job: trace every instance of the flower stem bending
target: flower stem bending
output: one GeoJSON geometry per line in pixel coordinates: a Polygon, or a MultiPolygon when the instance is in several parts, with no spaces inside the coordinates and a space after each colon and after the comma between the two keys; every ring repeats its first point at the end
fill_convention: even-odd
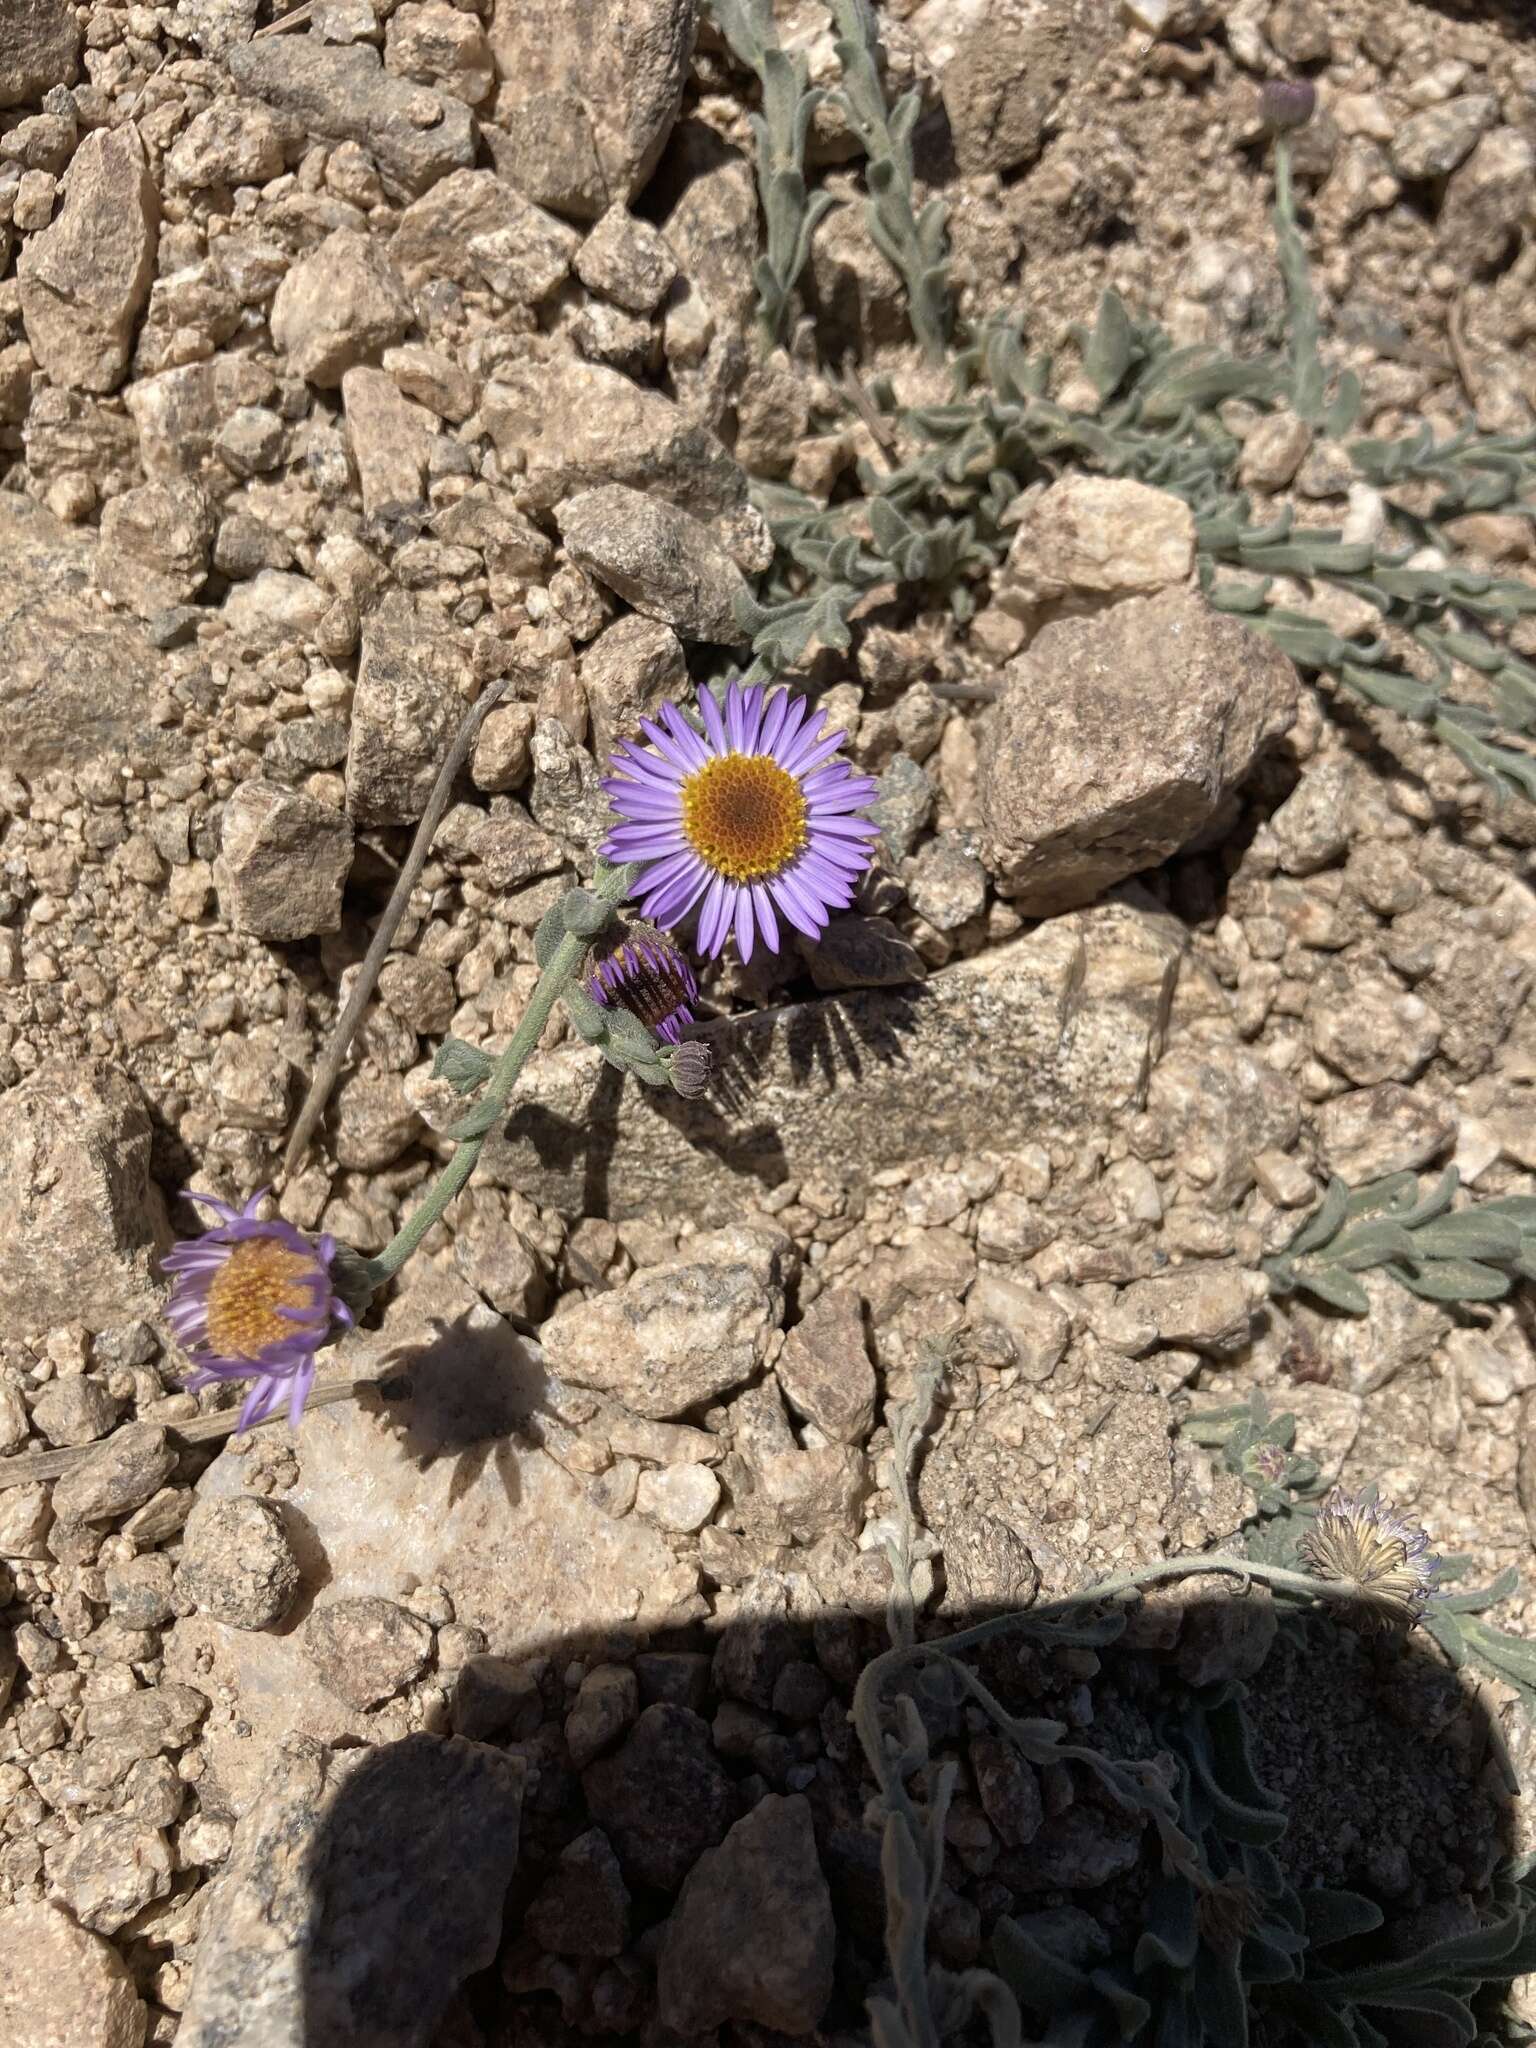
{"type": "MultiPolygon", "coordinates": [[[[379,1255],[362,1263],[357,1283],[370,1294],[397,1272],[468,1181],[477,1163],[487,1136],[501,1119],[523,1065],[537,1044],[555,1006],[577,978],[591,942],[592,931],[567,927],[545,966],[517,1028],[490,1073],[479,1101],[456,1129],[462,1133],[451,1158],[436,1184],[379,1255]]],[[[609,914],[627,895],[632,869],[620,865],[601,878],[594,893],[609,914]]]]}

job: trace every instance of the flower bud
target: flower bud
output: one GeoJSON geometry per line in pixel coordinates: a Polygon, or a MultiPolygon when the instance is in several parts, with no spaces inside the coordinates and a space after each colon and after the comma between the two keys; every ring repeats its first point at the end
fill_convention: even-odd
{"type": "Polygon", "coordinates": [[[673,1088],[683,1098],[696,1099],[706,1094],[713,1078],[715,1062],[712,1047],[701,1040],[684,1040],[669,1051],[665,1058],[673,1088]]]}
{"type": "Polygon", "coordinates": [[[1278,134],[1301,128],[1309,122],[1316,108],[1317,94],[1315,86],[1307,79],[1270,79],[1264,83],[1260,95],[1260,117],[1268,131],[1278,134]]]}

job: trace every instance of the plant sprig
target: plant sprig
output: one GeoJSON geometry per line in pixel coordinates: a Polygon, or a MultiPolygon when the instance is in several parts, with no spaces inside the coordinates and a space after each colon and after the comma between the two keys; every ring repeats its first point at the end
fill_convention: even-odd
{"type": "Polygon", "coordinates": [[[929,362],[944,361],[949,325],[946,261],[945,204],[935,196],[917,210],[912,139],[922,105],[916,89],[906,93],[888,110],[881,76],[878,28],[870,0],[830,0],[844,82],[836,94],[867,154],[866,180],[871,196],[867,209],[872,239],[906,286],[910,324],[919,345],[929,362]]]}
{"type": "Polygon", "coordinates": [[[754,269],[759,340],[765,354],[785,338],[794,288],[809,256],[814,227],[835,202],[829,192],[808,193],[804,163],[810,124],[826,93],[811,86],[805,56],[787,54],[778,42],[770,0],[709,0],[712,16],[736,59],[754,72],[761,86],[761,111],[750,116],[757,152],[757,183],[764,224],[764,250],[754,269]]]}
{"type": "Polygon", "coordinates": [[[1319,1207],[1305,1219],[1284,1249],[1261,1263],[1276,1295],[1304,1292],[1333,1307],[1355,1315],[1369,1313],[1370,1299],[1359,1275],[1377,1269],[1416,1295],[1438,1302],[1480,1303],[1503,1299],[1520,1279],[1536,1279],[1536,1196],[1513,1195],[1481,1199],[1458,1211],[1452,1208],[1460,1183],[1456,1167],[1450,1166],[1423,1192],[1414,1173],[1398,1173],[1351,1190],[1342,1180],[1332,1180],[1319,1207]]]}

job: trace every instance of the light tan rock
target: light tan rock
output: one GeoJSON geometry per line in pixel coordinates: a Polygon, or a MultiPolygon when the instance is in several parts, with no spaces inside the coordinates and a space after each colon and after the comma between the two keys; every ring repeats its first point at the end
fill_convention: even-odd
{"type": "Polygon", "coordinates": [[[352,366],[377,362],[385,350],[401,339],[411,322],[411,309],[394,262],[381,244],[360,232],[344,229],[331,234],[321,246],[287,272],[273,300],[270,323],[274,343],[286,353],[295,372],[321,388],[335,388],[352,366]]]}
{"type": "Polygon", "coordinates": [[[157,189],[136,130],[127,125],[89,133],[74,155],[65,182],[65,204],[51,225],[25,243],[17,267],[23,321],[34,356],[53,382],[80,391],[103,393],[117,389],[127,369],[135,324],[147,298],[154,272],[159,214],[157,189]]]}
{"type": "Polygon", "coordinates": [[[96,571],[97,584],[112,600],[145,617],[195,597],[206,581],[214,535],[214,511],[206,493],[190,479],[149,484],[112,498],[103,513],[96,571]]]}
{"type": "Polygon", "coordinates": [[[127,1075],[105,1063],[71,1060],[43,1066],[0,1099],[0,1225],[10,1250],[0,1267],[0,1320],[17,1339],[45,1333],[55,1324],[74,1321],[96,1331],[154,1310],[158,1299],[153,1262],[171,1241],[161,1196],[149,1177],[151,1126],[139,1089],[127,1075]]]}
{"type": "Polygon", "coordinates": [[[336,929],[340,924],[342,892],[352,859],[353,828],[349,817],[300,792],[257,779],[239,786],[224,808],[220,854],[213,871],[222,913],[234,927],[270,940],[292,941],[336,929]]]}
{"type": "Polygon", "coordinates": [[[434,426],[432,415],[405,396],[392,377],[383,371],[360,367],[348,370],[341,380],[348,438],[358,476],[364,512],[368,518],[409,510],[424,502],[426,468],[434,426]]]}
{"type": "Polygon", "coordinates": [[[40,1904],[16,1906],[0,1914],[0,2034],[12,2048],[141,2048],[148,2026],[148,2010],[139,1998],[128,1971],[108,1941],[76,1925],[60,1906],[40,1904]]]}
{"type": "Polygon", "coordinates": [[[572,560],[647,617],[658,620],[689,640],[733,644],[744,638],[735,607],[747,593],[743,576],[710,528],[687,512],[619,483],[581,492],[556,507],[556,520],[572,560]]]}
{"type": "Polygon", "coordinates": [[[0,715],[4,718],[6,765],[26,776],[61,767],[78,767],[102,755],[121,761],[126,751],[165,752],[170,744],[151,727],[149,715],[161,663],[135,622],[107,615],[88,589],[95,576],[97,553],[93,538],[64,528],[43,506],[14,493],[0,493],[0,715]]]}
{"type": "Polygon", "coordinates": [[[1089,900],[1115,882],[1164,860],[1209,824],[1226,795],[1240,783],[1264,745],[1286,732],[1295,714],[1297,684],[1293,665],[1266,639],[1183,588],[1126,599],[1088,617],[1054,620],[1009,664],[991,732],[982,743],[978,782],[982,857],[1001,890],[1037,917],[1089,900]]]}
{"type": "MultiPolygon", "coordinates": [[[[547,1371],[528,1344],[452,1274],[417,1260],[377,1332],[349,1340],[322,1363],[322,1374],[351,1378],[409,1365],[412,1393],[385,1408],[349,1402],[311,1411],[295,1444],[300,1477],[282,1499],[291,1527],[324,1533],[326,1602],[388,1593],[406,1572],[449,1593],[458,1622],[483,1631],[491,1654],[527,1659],[591,1629],[608,1630],[646,1615],[650,1625],[663,1625],[649,1598],[674,1564],[672,1549],[653,1527],[633,1516],[612,1520],[563,1467],[527,1441],[520,1424],[547,1402],[547,1371]]],[[[178,1621],[166,1639],[167,1671],[212,1694],[226,1687],[241,1701],[240,1722],[211,1723],[205,1733],[210,1773],[203,1804],[243,1811],[256,1795],[285,1734],[380,1744],[404,1735],[412,1723],[403,1699],[365,1710],[351,1709],[320,1682],[301,1631],[232,1630],[198,1614],[178,1621]]],[[[240,1460],[217,1459],[198,1483],[199,1499],[232,1499],[243,1490],[240,1460]]]]}
{"type": "Polygon", "coordinates": [[[581,237],[488,170],[462,170],[445,178],[403,212],[391,249],[407,285],[415,288],[433,278],[447,278],[466,286],[488,284],[502,296],[520,303],[536,303],[553,292],[569,273],[581,237]]]}
{"type": "Polygon", "coordinates": [[[0,108],[39,100],[52,88],[73,82],[81,34],[73,8],[64,0],[7,0],[3,35],[0,39],[0,108]]]}
{"type": "Polygon", "coordinates": [[[346,772],[348,809],[359,825],[411,822],[420,816],[444,753],[474,694],[474,682],[467,654],[453,636],[421,614],[402,593],[391,593],[369,616],[364,629],[346,772]]]}
{"type": "Polygon", "coordinates": [[[497,104],[498,119],[509,127],[518,122],[528,99],[551,92],[573,95],[585,109],[609,199],[623,202],[637,193],[653,169],[679,110],[698,11],[694,0],[496,0],[489,33],[492,56],[504,85],[497,104]]]}
{"type": "Polygon", "coordinates": [[[741,506],[746,496],[746,476],[712,431],[658,391],[642,387],[618,371],[563,355],[544,361],[516,361],[505,365],[483,394],[481,414],[502,458],[523,469],[521,499],[531,510],[546,510],[587,487],[614,481],[679,504],[697,516],[741,506]]]}
{"type": "Polygon", "coordinates": [[[660,1420],[674,1418],[741,1385],[763,1363],[769,1338],[783,1314],[785,1239],[739,1226],[692,1242],[680,1257],[638,1270],[622,1287],[566,1304],[540,1331],[545,1355],[556,1371],[576,1384],[615,1395],[634,1413],[660,1420]]]}
{"type": "Polygon", "coordinates": [[[1026,504],[993,596],[1005,609],[1023,615],[1066,592],[1080,591],[1113,596],[1149,592],[1186,581],[1193,565],[1195,538],[1194,515],[1181,498],[1130,479],[1072,475],[1055,482],[1026,504]]]}

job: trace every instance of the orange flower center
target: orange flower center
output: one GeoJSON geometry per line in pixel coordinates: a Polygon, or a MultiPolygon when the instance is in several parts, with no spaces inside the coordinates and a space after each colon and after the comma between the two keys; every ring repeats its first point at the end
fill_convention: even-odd
{"type": "Polygon", "coordinates": [[[731,753],[713,758],[685,779],[681,787],[683,831],[690,845],[712,871],[733,881],[748,882],[779,873],[806,843],[806,802],[796,778],[770,756],[731,753]]]}
{"type": "Polygon", "coordinates": [[[251,1238],[236,1244],[206,1290],[208,1339],[211,1349],[220,1356],[254,1358],[268,1347],[295,1336],[295,1322],[277,1312],[283,1308],[300,1309],[312,1307],[314,1260],[270,1238],[251,1238]]]}

